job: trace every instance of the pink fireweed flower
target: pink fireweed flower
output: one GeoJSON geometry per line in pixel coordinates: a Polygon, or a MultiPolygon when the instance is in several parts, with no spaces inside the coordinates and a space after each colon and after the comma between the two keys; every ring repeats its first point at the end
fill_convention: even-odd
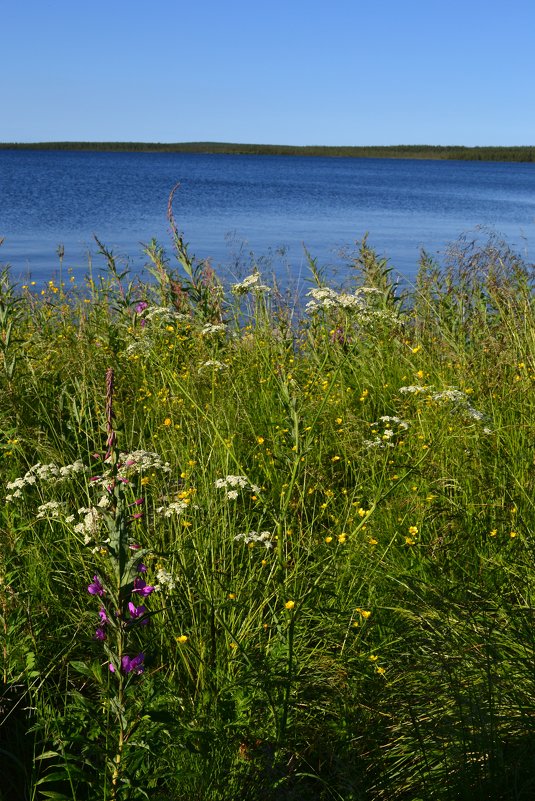
{"type": "MultiPolygon", "coordinates": [[[[132,622],[133,622],[147,613],[147,608],[143,605],[136,606],[131,602],[129,602],[128,606],[132,622]]],[[[140,621],[140,625],[147,625],[149,621],[147,617],[146,619],[140,621]]]]}
{"type": "Polygon", "coordinates": [[[101,597],[105,594],[105,590],[100,581],[99,577],[96,574],[93,578],[93,582],[87,587],[88,592],[93,595],[97,595],[101,597]]]}
{"type": "MultiPolygon", "coordinates": [[[[144,653],[140,653],[135,657],[131,658],[127,655],[124,655],[121,659],[121,671],[126,674],[133,672],[139,675],[144,672],[144,653]]],[[[110,672],[115,673],[116,669],[114,664],[110,662],[109,667],[110,672]]]]}
{"type": "Polygon", "coordinates": [[[139,653],[136,657],[131,658],[127,655],[123,656],[121,662],[121,667],[124,673],[129,674],[127,673],[133,672],[139,675],[144,672],[144,658],[145,658],[143,653],[139,653]]]}
{"type": "Polygon", "coordinates": [[[146,584],[146,582],[140,577],[136,577],[134,580],[134,585],[132,593],[139,593],[142,597],[146,597],[154,591],[154,587],[146,584]]]}

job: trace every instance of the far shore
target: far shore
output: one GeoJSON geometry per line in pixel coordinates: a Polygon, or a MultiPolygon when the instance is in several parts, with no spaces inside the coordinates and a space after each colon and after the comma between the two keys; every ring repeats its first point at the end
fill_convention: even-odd
{"type": "Polygon", "coordinates": [[[356,146],[303,146],[209,142],[163,143],[139,142],[64,142],[0,143],[0,150],[40,150],[169,153],[195,153],[245,155],[278,155],[324,157],[462,160],[516,162],[535,162],[535,146],[484,146],[476,147],[432,145],[356,146]]]}

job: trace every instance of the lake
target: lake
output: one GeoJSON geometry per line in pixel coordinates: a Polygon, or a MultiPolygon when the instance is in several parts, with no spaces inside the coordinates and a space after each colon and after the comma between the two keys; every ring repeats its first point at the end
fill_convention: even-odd
{"type": "Polygon", "coordinates": [[[91,258],[94,270],[103,264],[93,239],[94,234],[137,273],[146,263],[141,244],[153,239],[172,250],[166,213],[169,193],[175,184],[180,183],[173,206],[177,225],[197,257],[207,258],[227,276],[244,274],[257,262],[265,272],[274,272],[282,283],[298,280],[307,274],[303,243],[327,274],[341,280],[348,272],[348,257],[356,242],[369,233],[369,244],[408,280],[414,277],[421,247],[441,261],[448,245],[465,232],[472,236],[480,225],[502,236],[529,261],[535,245],[535,165],[521,163],[216,155],[167,153],[121,153],[0,150],[0,235],[6,238],[0,250],[0,264],[11,264],[13,275],[43,281],[58,274],[57,245],[65,246],[65,265],[79,275],[86,273],[91,258]]]}

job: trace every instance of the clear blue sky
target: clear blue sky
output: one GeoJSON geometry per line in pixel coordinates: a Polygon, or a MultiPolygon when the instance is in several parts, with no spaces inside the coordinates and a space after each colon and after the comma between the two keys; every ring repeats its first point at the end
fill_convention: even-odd
{"type": "Polygon", "coordinates": [[[305,145],[428,144],[496,145],[535,144],[535,0],[323,0],[271,0],[257,3],[253,0],[144,0],[4,0],[2,7],[2,37],[0,79],[0,141],[88,140],[93,141],[222,141],[305,145]]]}

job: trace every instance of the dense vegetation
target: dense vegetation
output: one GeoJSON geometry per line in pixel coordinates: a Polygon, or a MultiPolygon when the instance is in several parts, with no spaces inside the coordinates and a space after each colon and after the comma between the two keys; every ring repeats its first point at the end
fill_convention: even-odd
{"type": "Polygon", "coordinates": [[[165,799],[169,801],[290,800],[384,801],[522,799],[533,798],[535,747],[534,523],[535,315],[531,267],[494,239],[481,248],[465,242],[440,269],[423,254],[415,288],[401,296],[386,265],[363,241],[346,288],[327,287],[314,260],[306,305],[297,309],[254,269],[230,290],[222,287],[207,263],[192,263],[175,228],[175,268],[154,241],[146,248],[155,282],[143,283],[122,271],[109,252],[107,277],[81,286],[63,270],[45,285],[13,286],[6,269],[0,286],[0,469],[7,500],[0,514],[1,707],[0,734],[0,799],[165,799]]]}
{"type": "Polygon", "coordinates": [[[42,142],[38,143],[0,143],[0,149],[43,150],[71,150],[145,152],[187,152],[220,154],[275,155],[372,158],[424,159],[531,162],[535,161],[535,146],[491,147],[437,146],[427,145],[367,146],[354,147],[350,146],[292,146],[206,142],[178,143],[106,142],[42,142]]]}

